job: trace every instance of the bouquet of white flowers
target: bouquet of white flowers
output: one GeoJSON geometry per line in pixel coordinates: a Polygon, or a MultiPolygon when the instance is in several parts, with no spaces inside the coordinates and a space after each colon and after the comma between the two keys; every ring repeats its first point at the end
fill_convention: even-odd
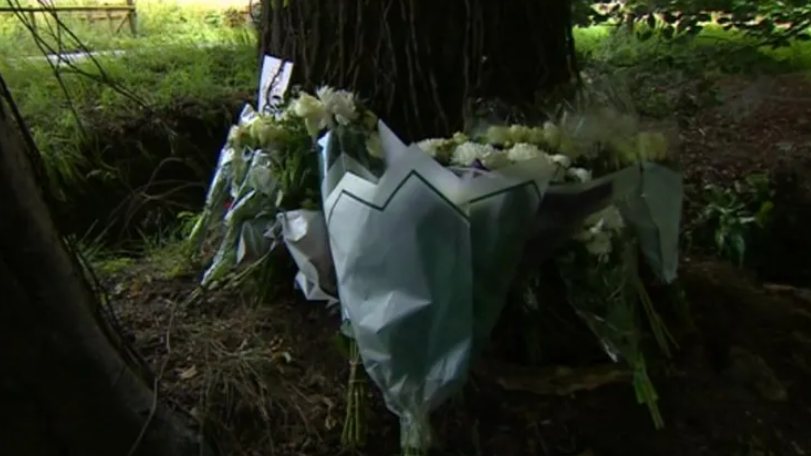
{"type": "MultiPolygon", "coordinates": [[[[314,94],[299,92],[275,109],[258,114],[248,111],[229,137],[196,237],[222,212],[223,188],[231,187],[230,210],[225,214],[222,246],[203,282],[215,281],[244,258],[260,258],[276,241],[284,241],[300,269],[296,282],[309,298],[340,303],[348,334],[352,339],[353,366],[361,362],[402,424],[402,445],[406,452],[423,452],[432,444],[428,414],[465,383],[471,360],[489,338],[519,269],[553,259],[564,275],[570,303],[615,360],[622,358],[633,368],[640,399],[649,405],[658,426],[661,420],[638,341],[636,310],[641,303],[661,344],[666,348],[667,336],[638,278],[636,259],[640,250],[654,271],[667,283],[675,278],[682,177],[668,165],[664,136],[640,130],[633,116],[602,106],[587,105],[568,110],[537,127],[492,125],[476,136],[463,133],[406,146],[350,92],[323,87],[314,94]]],[[[344,432],[347,445],[362,440],[360,425],[351,413],[344,432]]],[[[355,408],[362,395],[351,387],[347,406],[355,408]]]]}

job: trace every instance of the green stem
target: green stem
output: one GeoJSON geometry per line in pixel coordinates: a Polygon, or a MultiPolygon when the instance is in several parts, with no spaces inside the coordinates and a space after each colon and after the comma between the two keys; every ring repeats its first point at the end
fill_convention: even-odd
{"type": "Polygon", "coordinates": [[[354,339],[350,340],[349,347],[350,354],[349,359],[350,369],[346,400],[346,414],[342,436],[342,444],[345,449],[350,450],[355,450],[364,446],[366,439],[365,414],[365,408],[366,382],[358,367],[362,364],[358,346],[354,339]]]}

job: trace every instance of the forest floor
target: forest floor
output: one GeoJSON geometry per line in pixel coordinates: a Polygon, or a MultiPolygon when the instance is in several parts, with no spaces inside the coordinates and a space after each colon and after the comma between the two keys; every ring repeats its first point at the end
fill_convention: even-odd
{"type": "MultiPolygon", "coordinates": [[[[636,404],[633,388],[625,381],[622,369],[605,361],[583,365],[535,368],[502,365],[483,359],[461,401],[450,404],[435,415],[434,425],[445,455],[512,455],[801,456],[811,453],[811,301],[811,291],[799,286],[763,283],[750,274],[719,260],[684,257],[680,275],[694,323],[677,331],[680,348],[671,361],[652,363],[651,370],[666,428],[654,431],[647,408],[636,404]]],[[[321,305],[303,301],[290,290],[272,304],[252,304],[232,290],[213,293],[191,300],[200,272],[185,273],[186,266],[168,252],[160,258],[108,267],[101,274],[123,325],[136,346],[161,377],[161,397],[202,422],[227,455],[338,455],[348,368],[336,341],[339,318],[321,305]]],[[[807,169],[811,156],[811,81],[802,73],[765,78],[729,77],[717,82],[723,102],[698,111],[681,129],[682,161],[688,182],[698,187],[707,182],[726,182],[755,171],[772,171],[788,161],[794,168],[807,169]]],[[[372,392],[366,455],[395,455],[399,447],[397,421],[372,392]]],[[[551,346],[549,352],[568,348],[551,346]]]]}

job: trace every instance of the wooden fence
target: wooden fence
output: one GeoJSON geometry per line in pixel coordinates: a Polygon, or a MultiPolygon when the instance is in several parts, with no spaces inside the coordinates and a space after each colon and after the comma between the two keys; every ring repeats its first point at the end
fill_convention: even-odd
{"type": "Polygon", "coordinates": [[[47,6],[25,7],[0,7],[0,13],[20,13],[28,16],[32,27],[37,28],[37,14],[43,14],[52,17],[58,17],[63,14],[76,14],[81,19],[91,23],[107,21],[112,32],[119,33],[127,24],[131,33],[137,36],[137,13],[133,0],[126,0],[126,4],[120,5],[72,6],[47,6]]]}

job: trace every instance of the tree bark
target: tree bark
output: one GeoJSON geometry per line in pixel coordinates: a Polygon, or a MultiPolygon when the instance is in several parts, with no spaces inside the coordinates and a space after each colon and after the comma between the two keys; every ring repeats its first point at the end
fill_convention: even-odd
{"type": "Polygon", "coordinates": [[[130,368],[97,321],[94,312],[99,304],[81,269],[68,251],[56,229],[42,194],[37,186],[33,166],[19,137],[7,105],[0,96],[0,405],[0,454],[17,456],[42,455],[123,456],[178,456],[208,454],[207,448],[189,426],[159,403],[148,385],[130,368]]]}
{"type": "Polygon", "coordinates": [[[373,108],[395,131],[410,140],[447,135],[463,128],[465,105],[477,98],[496,99],[506,104],[518,107],[534,103],[538,92],[571,80],[575,73],[570,0],[504,0],[293,0],[284,8],[281,0],[263,0],[264,20],[262,42],[264,52],[295,62],[293,81],[308,89],[324,84],[354,90],[367,99],[373,108]]]}

